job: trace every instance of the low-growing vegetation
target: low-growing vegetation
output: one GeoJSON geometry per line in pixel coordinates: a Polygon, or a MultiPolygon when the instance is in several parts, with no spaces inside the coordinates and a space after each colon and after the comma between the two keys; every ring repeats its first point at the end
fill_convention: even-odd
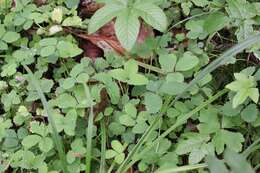
{"type": "Polygon", "coordinates": [[[196,173],[252,173],[260,171],[260,106],[259,102],[260,68],[260,2],[256,0],[76,0],[0,0],[0,172],[25,173],[29,172],[50,173],[162,173],[187,172],[196,173]]]}

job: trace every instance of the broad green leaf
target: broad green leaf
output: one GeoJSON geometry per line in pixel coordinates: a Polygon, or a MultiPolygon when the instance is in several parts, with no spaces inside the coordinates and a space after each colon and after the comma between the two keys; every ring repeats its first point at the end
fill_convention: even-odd
{"type": "Polygon", "coordinates": [[[124,68],[126,72],[128,75],[138,73],[138,65],[136,61],[132,59],[128,61],[124,64],[124,68]]]}
{"type": "Polygon", "coordinates": [[[189,156],[189,164],[194,164],[199,163],[205,156],[205,152],[204,154],[201,150],[197,149],[194,149],[196,150],[192,150],[189,156]]]}
{"type": "Polygon", "coordinates": [[[73,57],[74,57],[82,53],[82,49],[78,48],[79,47],[71,42],[67,41],[60,41],[57,46],[58,52],[59,50],[59,54],[62,58],[73,57]]]}
{"type": "Polygon", "coordinates": [[[128,78],[128,75],[126,71],[122,69],[113,69],[115,70],[111,70],[109,73],[114,79],[124,82],[126,82],[128,78]]]}
{"type": "Polygon", "coordinates": [[[123,153],[121,153],[115,156],[115,162],[119,164],[120,164],[124,161],[125,157],[125,154],[123,153]]]}
{"type": "Polygon", "coordinates": [[[105,155],[106,159],[110,159],[115,157],[117,154],[117,152],[113,150],[109,149],[111,150],[106,150],[106,157],[105,155]]]}
{"type": "Polygon", "coordinates": [[[75,131],[77,118],[77,114],[76,110],[73,109],[69,111],[66,115],[64,119],[64,131],[67,135],[72,136],[76,135],[75,134],[75,131]]]}
{"type": "Polygon", "coordinates": [[[55,101],[57,106],[61,108],[72,108],[76,107],[77,103],[76,99],[72,96],[69,94],[65,93],[60,95],[59,95],[55,101]]]}
{"type": "Polygon", "coordinates": [[[15,32],[9,31],[5,33],[2,39],[4,41],[8,43],[12,43],[16,41],[20,38],[20,34],[19,34],[15,32]]]}
{"type": "Polygon", "coordinates": [[[111,143],[112,148],[116,151],[116,152],[121,153],[124,151],[124,147],[123,146],[118,140],[113,140],[111,143]]]}
{"type": "Polygon", "coordinates": [[[206,159],[210,172],[211,173],[229,173],[229,172],[225,165],[223,161],[218,159],[214,156],[209,155],[209,157],[208,155],[206,159]]]}
{"type": "Polygon", "coordinates": [[[214,12],[216,13],[211,13],[206,19],[204,23],[204,28],[207,33],[208,31],[208,34],[211,34],[222,29],[223,27],[227,26],[229,22],[229,18],[225,15],[223,14],[225,13],[218,12],[214,12]]]}
{"type": "Polygon", "coordinates": [[[247,106],[241,113],[241,115],[242,119],[246,121],[247,122],[254,122],[257,118],[257,114],[258,116],[259,111],[256,105],[255,104],[251,104],[247,106]]]}
{"type": "Polygon", "coordinates": [[[192,1],[195,5],[200,7],[204,7],[210,3],[208,0],[192,0],[192,1]]]}
{"type": "Polygon", "coordinates": [[[148,84],[149,80],[143,75],[139,74],[131,74],[129,77],[129,79],[127,83],[129,83],[131,85],[144,85],[148,84]]]}
{"type": "Polygon", "coordinates": [[[255,103],[258,103],[259,99],[259,89],[255,88],[251,88],[250,90],[249,88],[248,95],[255,103]]]}
{"type": "Polygon", "coordinates": [[[91,18],[88,26],[88,30],[89,34],[91,34],[95,32],[107,23],[117,16],[125,7],[125,6],[113,3],[105,5],[103,8],[102,8],[97,11],[91,18]]]}
{"type": "Polygon", "coordinates": [[[236,107],[244,102],[245,102],[246,98],[247,100],[248,94],[248,90],[244,89],[243,89],[238,92],[236,94],[233,99],[232,105],[234,109],[235,107],[236,109],[236,107]]]}
{"type": "Polygon", "coordinates": [[[187,85],[186,83],[181,83],[173,81],[171,82],[165,82],[160,86],[159,91],[161,93],[172,95],[177,95],[183,92],[183,91],[187,85]]]}
{"type": "Polygon", "coordinates": [[[129,115],[134,118],[137,116],[137,110],[135,106],[136,105],[134,105],[131,103],[127,103],[124,107],[124,111],[129,115]]]}
{"type": "Polygon", "coordinates": [[[162,32],[164,32],[167,28],[167,18],[165,14],[161,8],[151,3],[145,3],[142,2],[134,4],[134,8],[138,11],[138,13],[146,23],[150,25],[154,28],[162,32]]]}
{"type": "Polygon", "coordinates": [[[136,123],[134,119],[129,115],[127,114],[123,114],[125,115],[121,115],[119,118],[120,123],[126,126],[134,126],[136,123]]]}
{"type": "Polygon", "coordinates": [[[65,89],[69,89],[73,87],[74,86],[76,81],[74,80],[76,79],[70,78],[66,78],[62,83],[62,87],[65,89]]]}
{"type": "Polygon", "coordinates": [[[182,140],[178,142],[175,152],[179,155],[188,154],[186,153],[192,152],[192,151],[197,149],[200,148],[200,147],[203,143],[208,141],[210,139],[208,135],[196,134],[193,135],[189,138],[186,140],[182,140]]]}
{"type": "Polygon", "coordinates": [[[65,0],[65,3],[68,8],[77,8],[78,4],[79,4],[80,0],[65,0]]]}
{"type": "Polygon", "coordinates": [[[47,47],[43,47],[40,52],[40,55],[43,57],[47,57],[55,53],[56,48],[54,47],[56,46],[45,46],[47,47]]]}
{"type": "Polygon", "coordinates": [[[50,151],[53,147],[53,143],[52,139],[48,137],[45,137],[41,139],[39,143],[39,146],[40,150],[46,153],[50,151]]]}
{"type": "Polygon", "coordinates": [[[177,61],[177,58],[175,54],[162,54],[164,55],[160,55],[159,58],[159,62],[161,66],[162,69],[167,72],[173,72],[177,61]]]}
{"type": "Polygon", "coordinates": [[[227,149],[224,154],[224,158],[227,163],[231,168],[233,173],[255,173],[254,169],[251,166],[247,161],[245,157],[242,155],[237,153],[230,149],[227,149]]]}
{"type": "Polygon", "coordinates": [[[179,59],[176,65],[176,66],[175,70],[178,71],[186,71],[190,70],[196,66],[198,65],[199,61],[199,59],[194,55],[190,52],[185,52],[183,56],[179,59]]]}
{"type": "Polygon", "coordinates": [[[252,4],[245,0],[227,0],[228,6],[226,9],[228,13],[231,18],[240,19],[246,19],[254,17],[257,13],[256,14],[256,10],[253,5],[254,4],[252,4]]]}
{"type": "Polygon", "coordinates": [[[196,38],[202,39],[207,38],[205,37],[209,34],[204,30],[204,22],[206,21],[202,20],[189,20],[185,25],[186,29],[190,30],[189,31],[187,35],[188,38],[193,39],[198,39],[196,38]]]}
{"type": "Polygon", "coordinates": [[[71,16],[73,17],[68,17],[62,22],[62,26],[71,26],[78,27],[82,25],[82,19],[78,16],[71,16]]]}
{"type": "Polygon", "coordinates": [[[219,154],[221,154],[224,150],[225,145],[233,150],[237,152],[241,151],[242,147],[242,142],[244,142],[244,138],[242,134],[237,132],[232,132],[225,130],[221,130],[216,133],[212,140],[216,149],[216,152],[219,154]]]}
{"type": "Polygon", "coordinates": [[[148,112],[151,113],[155,113],[159,112],[160,108],[161,110],[162,104],[162,100],[160,96],[150,92],[145,94],[144,103],[148,112]]]}
{"type": "Polygon", "coordinates": [[[34,146],[38,143],[39,143],[39,142],[41,139],[41,137],[37,135],[28,135],[30,136],[26,136],[22,141],[22,145],[27,148],[29,149],[30,148],[34,146]]]}
{"type": "Polygon", "coordinates": [[[138,123],[132,128],[132,132],[136,134],[141,134],[145,132],[145,131],[148,127],[147,123],[145,122],[141,122],[139,123],[138,123]]]}
{"type": "Polygon", "coordinates": [[[49,46],[55,46],[58,42],[57,38],[53,37],[54,38],[46,38],[42,39],[39,41],[39,45],[42,47],[49,46]]]}
{"type": "Polygon", "coordinates": [[[115,29],[116,35],[119,41],[124,48],[129,51],[133,48],[137,39],[139,33],[140,27],[140,23],[138,18],[139,17],[135,15],[133,10],[126,10],[120,14],[117,18],[115,24],[115,29]]]}
{"type": "Polygon", "coordinates": [[[171,73],[167,74],[166,79],[167,82],[176,82],[183,83],[184,81],[184,75],[182,73],[178,72],[173,72],[175,73],[171,73]]]}

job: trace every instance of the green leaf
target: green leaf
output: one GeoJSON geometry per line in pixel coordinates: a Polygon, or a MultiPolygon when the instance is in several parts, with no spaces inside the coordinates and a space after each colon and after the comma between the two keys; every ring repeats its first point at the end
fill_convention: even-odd
{"type": "Polygon", "coordinates": [[[74,57],[82,53],[82,49],[78,48],[77,45],[74,44],[70,42],[66,41],[60,41],[57,46],[58,52],[59,50],[59,54],[62,58],[73,57],[74,57]]]}
{"type": "Polygon", "coordinates": [[[211,34],[222,29],[223,28],[228,25],[229,21],[229,19],[224,13],[220,12],[214,12],[216,13],[211,13],[206,19],[204,23],[204,28],[207,33],[208,31],[208,34],[211,34]]]}
{"type": "Polygon", "coordinates": [[[199,59],[194,55],[190,52],[185,52],[183,56],[184,57],[181,57],[178,61],[176,65],[176,71],[186,71],[190,70],[196,66],[198,65],[199,61],[199,59]]]}
{"type": "Polygon", "coordinates": [[[259,110],[258,110],[256,105],[255,104],[251,104],[247,106],[241,113],[241,115],[242,119],[246,121],[247,122],[254,122],[257,118],[257,117],[259,110]]]}
{"type": "Polygon", "coordinates": [[[145,122],[139,122],[132,128],[132,132],[136,134],[141,134],[145,132],[145,131],[148,127],[147,123],[145,122]]]}
{"type": "Polygon", "coordinates": [[[150,82],[149,81],[144,75],[138,74],[131,74],[129,77],[129,79],[127,83],[129,83],[131,85],[146,85],[150,82]]]}
{"type": "Polygon", "coordinates": [[[75,82],[75,79],[71,78],[67,78],[63,81],[62,86],[64,89],[68,89],[72,88],[75,84],[76,80],[75,82]]]}
{"type": "Polygon", "coordinates": [[[134,118],[135,118],[137,114],[137,110],[135,106],[131,103],[127,103],[124,107],[124,111],[129,115],[134,118]]]}
{"type": "Polygon", "coordinates": [[[134,8],[136,9],[138,13],[146,23],[150,25],[154,28],[162,32],[166,31],[167,27],[167,18],[165,14],[161,8],[151,3],[143,3],[141,0],[141,2],[134,4],[134,8]]]}
{"type": "Polygon", "coordinates": [[[126,82],[128,78],[128,75],[126,71],[122,69],[115,69],[110,71],[109,70],[109,74],[114,78],[117,80],[124,82],[126,82]]]}
{"type": "Polygon", "coordinates": [[[49,46],[55,46],[58,42],[57,38],[53,37],[54,38],[46,38],[42,39],[39,41],[39,45],[42,47],[49,46]]]}
{"type": "Polygon", "coordinates": [[[124,68],[127,74],[129,75],[138,73],[138,64],[135,60],[131,59],[129,60],[124,64],[124,68]]]}
{"type": "Polygon", "coordinates": [[[71,9],[72,8],[77,8],[78,4],[79,4],[80,0],[65,0],[65,3],[67,7],[71,9]]]}
{"type": "Polygon", "coordinates": [[[214,156],[209,155],[209,157],[208,155],[206,159],[210,172],[211,173],[229,173],[229,172],[226,167],[223,161],[218,159],[214,156]]]}
{"type": "Polygon", "coordinates": [[[137,39],[139,32],[140,27],[140,23],[138,18],[139,17],[135,15],[133,10],[126,10],[120,14],[121,15],[117,17],[115,24],[115,29],[116,35],[119,41],[124,48],[129,51],[133,48],[137,39]]]}
{"type": "Polygon", "coordinates": [[[178,142],[175,152],[179,155],[187,154],[188,153],[193,151],[194,150],[198,149],[203,143],[208,141],[210,139],[208,135],[197,134],[193,134],[195,135],[191,135],[187,140],[182,140],[178,142]]]}
{"type": "Polygon", "coordinates": [[[2,39],[3,40],[8,43],[12,43],[16,41],[20,38],[20,34],[19,34],[15,32],[9,31],[5,33],[2,39]]]}
{"type": "Polygon", "coordinates": [[[227,0],[228,6],[226,9],[228,13],[231,18],[240,19],[246,19],[254,17],[257,14],[255,9],[253,5],[254,4],[252,4],[245,0],[227,0]]]}
{"type": "Polygon", "coordinates": [[[161,66],[162,69],[166,72],[173,72],[175,66],[177,61],[177,58],[175,54],[162,54],[164,55],[160,55],[159,58],[159,62],[161,66]]]}
{"type": "Polygon", "coordinates": [[[61,108],[72,108],[76,107],[77,103],[76,99],[69,94],[65,93],[64,93],[60,95],[59,95],[55,101],[56,101],[56,105],[61,108]]]}
{"type": "Polygon", "coordinates": [[[231,168],[233,173],[255,173],[255,172],[251,166],[243,156],[229,149],[227,149],[224,154],[224,158],[227,163],[231,168]]]}
{"type": "Polygon", "coordinates": [[[75,134],[75,132],[77,117],[77,113],[75,109],[73,109],[69,111],[66,115],[64,119],[64,131],[67,135],[72,136],[76,135],[75,134]]]}
{"type": "Polygon", "coordinates": [[[162,93],[172,95],[177,95],[183,92],[183,91],[187,85],[186,83],[181,83],[173,81],[171,82],[164,82],[159,89],[159,92],[162,93]]]}
{"type": "Polygon", "coordinates": [[[183,83],[184,81],[184,75],[182,73],[178,72],[173,72],[175,73],[171,73],[167,74],[166,79],[167,82],[176,82],[183,83]]]}
{"type": "Polygon", "coordinates": [[[244,142],[244,138],[242,134],[237,132],[232,132],[225,130],[221,130],[216,133],[212,140],[216,149],[216,152],[219,154],[221,154],[224,150],[225,145],[233,150],[237,152],[241,151],[242,147],[242,142],[244,142]]]}
{"type": "Polygon", "coordinates": [[[193,39],[198,39],[196,38],[202,39],[207,38],[205,37],[209,34],[204,30],[204,22],[206,21],[202,20],[189,20],[185,25],[186,29],[190,30],[187,35],[188,38],[193,39]]]}
{"type": "Polygon", "coordinates": [[[112,148],[116,151],[116,152],[121,153],[124,151],[124,147],[123,146],[118,140],[113,140],[111,143],[112,148]]]}
{"type": "Polygon", "coordinates": [[[106,5],[102,8],[95,12],[95,13],[91,18],[88,26],[88,30],[89,34],[91,34],[95,32],[107,23],[117,16],[125,7],[125,6],[119,4],[113,3],[106,5]]]}
{"type": "Polygon", "coordinates": [[[121,153],[115,156],[115,162],[119,164],[120,164],[124,161],[125,157],[125,154],[123,153],[121,153]]]}
{"type": "Polygon", "coordinates": [[[199,163],[205,156],[205,152],[204,154],[201,150],[197,149],[194,149],[196,150],[192,150],[189,156],[189,164],[194,164],[199,163]]]}
{"type": "Polygon", "coordinates": [[[151,113],[155,113],[159,112],[160,108],[161,110],[162,104],[162,100],[160,96],[150,92],[145,94],[144,103],[148,112],[151,113]]]}
{"type": "Polygon", "coordinates": [[[38,143],[40,142],[41,138],[40,136],[36,135],[28,135],[30,136],[26,136],[22,141],[22,145],[28,149],[34,146],[38,143]]]}
{"type": "Polygon", "coordinates": [[[39,143],[39,146],[40,150],[46,153],[50,151],[53,147],[53,143],[52,139],[48,137],[45,137],[41,139],[39,143]]]}
{"type": "Polygon", "coordinates": [[[68,17],[62,22],[62,26],[71,26],[78,27],[82,25],[82,19],[78,16],[71,16],[73,17],[68,17]]]}
{"type": "Polygon", "coordinates": [[[259,100],[259,90],[256,88],[251,88],[250,90],[249,88],[248,94],[251,99],[257,104],[259,100]]]}
{"type": "Polygon", "coordinates": [[[119,118],[120,123],[126,126],[134,126],[136,123],[134,119],[129,115],[127,114],[123,114],[125,115],[121,115],[119,118]]]}
{"type": "Polygon", "coordinates": [[[192,0],[192,1],[195,5],[200,7],[204,7],[209,4],[209,1],[207,0],[192,0]]]}
{"type": "Polygon", "coordinates": [[[115,157],[117,154],[117,152],[113,150],[106,150],[106,159],[110,159],[115,157]]]}
{"type": "Polygon", "coordinates": [[[40,55],[43,57],[47,57],[55,53],[56,49],[55,46],[45,46],[47,47],[43,47],[40,52],[40,55]]]}

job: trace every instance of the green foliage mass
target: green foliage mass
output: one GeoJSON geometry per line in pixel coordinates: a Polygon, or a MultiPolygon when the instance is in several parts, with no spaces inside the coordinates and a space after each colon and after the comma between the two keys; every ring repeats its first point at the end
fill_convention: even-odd
{"type": "Polygon", "coordinates": [[[104,5],[91,16],[82,17],[80,0],[56,0],[48,1],[38,7],[34,0],[0,0],[0,172],[78,173],[82,172],[91,173],[124,173],[128,170],[135,172],[154,173],[186,172],[209,173],[252,173],[260,170],[260,114],[259,97],[260,75],[260,3],[256,0],[96,0],[104,5]],[[103,57],[93,58],[85,57],[84,40],[67,31],[85,31],[89,34],[94,34],[112,20],[117,41],[125,50],[124,54],[120,55],[113,51],[105,52],[103,57]],[[153,30],[153,34],[141,43],[137,41],[142,26],[153,30]]]}

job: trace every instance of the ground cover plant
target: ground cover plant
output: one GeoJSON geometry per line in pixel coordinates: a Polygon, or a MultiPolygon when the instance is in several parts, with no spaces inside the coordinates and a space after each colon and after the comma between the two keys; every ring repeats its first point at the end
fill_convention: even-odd
{"type": "Polygon", "coordinates": [[[175,172],[208,173],[252,173],[260,171],[260,106],[259,101],[260,67],[260,2],[255,0],[75,0],[0,0],[0,172],[15,173],[37,172],[42,173],[142,173],[171,173],[175,172]]]}

